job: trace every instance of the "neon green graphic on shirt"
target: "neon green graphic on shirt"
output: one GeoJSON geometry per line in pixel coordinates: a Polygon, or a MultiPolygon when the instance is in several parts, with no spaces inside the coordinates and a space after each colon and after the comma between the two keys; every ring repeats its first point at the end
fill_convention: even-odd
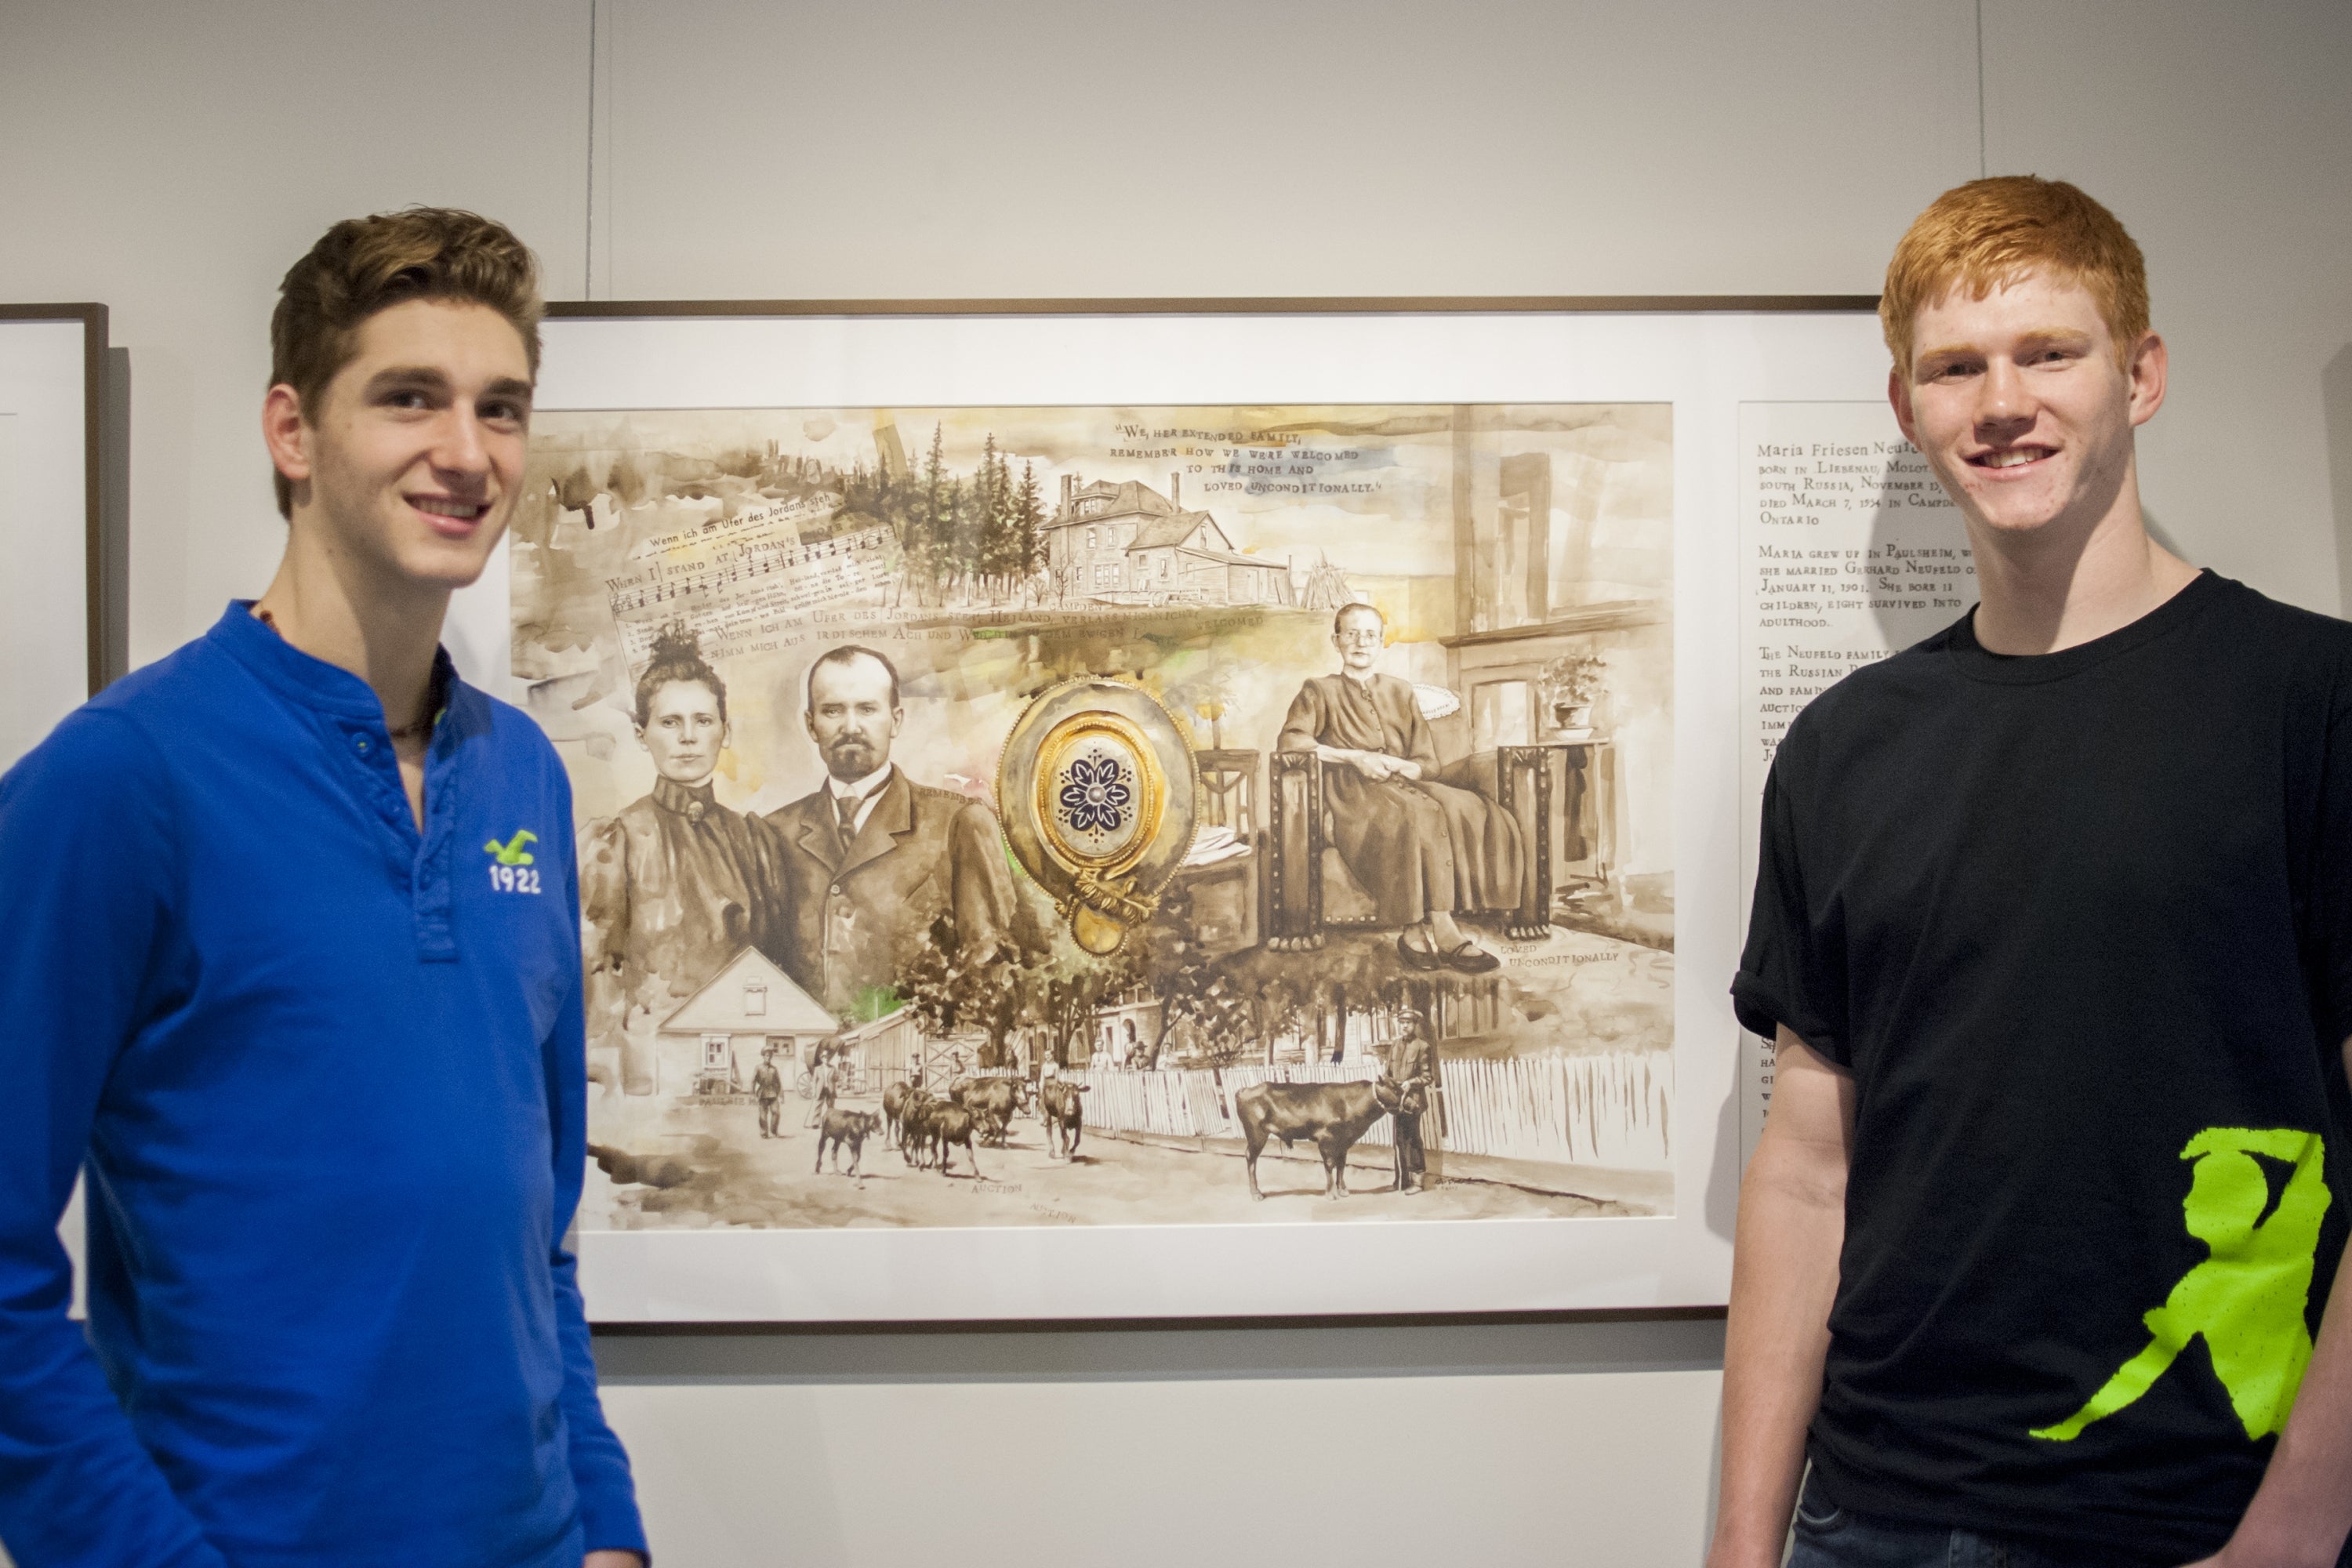
{"type": "Polygon", "coordinates": [[[522,847],[536,840],[536,835],[526,829],[519,829],[513,835],[510,842],[503,844],[494,837],[484,846],[485,852],[493,855],[499,864],[506,866],[526,866],[533,864],[534,857],[522,847]]]}
{"type": "Polygon", "coordinates": [[[2180,1158],[2197,1162],[2183,1209],[2188,1231],[2209,1247],[2210,1256],[2179,1280],[2162,1305],[2144,1314],[2151,1342],[2120,1367],[2078,1412],[2055,1426],[2032,1430],[2032,1437],[2069,1442],[2093,1423],[2124,1409],[2146,1394],[2193,1337],[2203,1334],[2212,1364],[2250,1440],[2282,1431],[2314,1349],[2305,1319],[2321,1223],[2332,1199],[2324,1179],[2322,1137],[2295,1131],[2214,1128],[2192,1137],[2180,1158]],[[2293,1169],[2274,1210],[2264,1218],[2271,1187],[2256,1154],[2290,1163],[2293,1169]]]}

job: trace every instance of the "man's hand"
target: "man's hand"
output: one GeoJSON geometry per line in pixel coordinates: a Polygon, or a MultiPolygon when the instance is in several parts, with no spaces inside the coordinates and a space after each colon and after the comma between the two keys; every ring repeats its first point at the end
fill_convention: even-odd
{"type": "MultiPolygon", "coordinates": [[[[2352,1468],[2352,1255],[2337,1268],[2312,1356],[2259,1489],[2223,1551],[2188,1568],[2334,1568],[2352,1521],[2352,1495],[2348,1495],[2343,1479],[2352,1468]]],[[[2341,1046],[2345,1068],[2352,1076],[2352,1038],[2341,1046]]]]}
{"type": "Polygon", "coordinates": [[[2315,1555],[2306,1552],[2298,1552],[2291,1555],[2256,1554],[2241,1549],[2234,1539],[2221,1552],[2189,1564],[2184,1568],[2335,1568],[2339,1560],[2336,1553],[2327,1552],[2315,1555]]]}
{"type": "Polygon", "coordinates": [[[648,1568],[647,1559],[634,1551],[613,1549],[588,1552],[583,1560],[583,1568],[648,1568]]]}

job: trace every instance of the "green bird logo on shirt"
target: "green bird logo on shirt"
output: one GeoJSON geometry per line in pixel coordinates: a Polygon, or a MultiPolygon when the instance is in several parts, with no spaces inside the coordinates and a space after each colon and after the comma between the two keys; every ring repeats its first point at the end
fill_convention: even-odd
{"type": "Polygon", "coordinates": [[[2152,1338],[2072,1415],[2052,1426],[2032,1429],[2031,1436],[2059,1442],[2072,1441],[2090,1425],[2123,1410],[2145,1394],[2194,1336],[2204,1335],[2210,1361],[2250,1440],[2282,1431],[2314,1350],[2305,1318],[2321,1225],[2332,1199],[2323,1176],[2324,1143],[2319,1134],[2294,1131],[2213,1128],[2192,1137],[2180,1157],[2197,1163],[2183,1206],[2187,1230],[2208,1246],[2210,1256],[2181,1279],[2162,1304],[2143,1315],[2152,1338]],[[2289,1163],[2293,1173],[2271,1213],[2269,1183],[2255,1155],[2289,1163]]]}
{"type": "Polygon", "coordinates": [[[533,864],[534,857],[523,847],[537,840],[537,836],[528,829],[519,829],[513,834],[510,841],[502,845],[495,837],[484,845],[485,852],[494,856],[498,864],[504,866],[528,866],[533,864]]]}

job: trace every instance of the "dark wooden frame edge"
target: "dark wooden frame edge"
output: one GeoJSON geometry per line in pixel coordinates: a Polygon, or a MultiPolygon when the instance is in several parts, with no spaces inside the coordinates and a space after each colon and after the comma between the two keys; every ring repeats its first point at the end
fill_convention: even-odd
{"type": "Polygon", "coordinates": [[[1703,1321],[1726,1320],[1727,1309],[1722,1306],[1535,1310],[1453,1312],[1106,1318],[836,1321],[832,1320],[603,1321],[590,1324],[594,1335],[619,1338],[772,1335],[883,1335],[943,1332],[970,1333],[1107,1332],[1316,1328],[1475,1327],[1634,1321],[1703,1321]]]}
{"type": "Polygon", "coordinates": [[[1876,310],[1879,297],[1873,295],[1762,295],[1755,296],[1582,296],[1121,298],[921,300],[591,300],[551,301],[545,309],[549,319],[665,317],[928,316],[980,315],[1567,313],[1689,313],[1693,312],[1827,313],[1876,310]]]}
{"type": "Polygon", "coordinates": [[[109,309],[101,303],[0,304],[0,321],[79,321],[84,325],[85,519],[85,605],[89,695],[96,695],[108,681],[104,533],[105,423],[109,325],[109,309]]]}

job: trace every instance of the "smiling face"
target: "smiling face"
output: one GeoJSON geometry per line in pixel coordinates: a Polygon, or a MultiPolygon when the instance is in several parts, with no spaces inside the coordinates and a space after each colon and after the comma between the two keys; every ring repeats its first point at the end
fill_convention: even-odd
{"type": "Polygon", "coordinates": [[[1339,616],[1332,638],[1346,670],[1360,676],[1370,674],[1377,665],[1384,646],[1384,622],[1378,612],[1369,607],[1345,609],[1339,616]]]}
{"type": "Polygon", "coordinates": [[[354,357],[332,377],[313,408],[303,408],[290,385],[273,385],[265,406],[265,433],[277,468],[294,487],[293,527],[318,531],[320,544],[380,587],[414,584],[452,589],[475,582],[507,525],[523,468],[532,384],[526,348],[515,328],[487,305],[412,299],[375,313],[358,327],[354,357]]]}
{"type": "Polygon", "coordinates": [[[1996,539],[2056,532],[2086,536],[2126,498],[2137,507],[2133,430],[2160,407],[2166,383],[2162,340],[2150,331],[2121,356],[2093,294],[2080,286],[2035,270],[1977,300],[1953,291],[1919,310],[1913,331],[1914,361],[1907,379],[1899,370],[1890,376],[1889,395],[1905,435],[1921,450],[1969,521],[1996,539]]]}
{"type": "Polygon", "coordinates": [[[686,786],[698,786],[711,776],[730,733],[716,694],[701,680],[672,680],[653,693],[647,704],[647,718],[636,732],[660,775],[686,786]]]}
{"type": "Polygon", "coordinates": [[[811,674],[804,721],[832,776],[846,784],[866,777],[888,762],[892,742],[903,724],[903,710],[891,704],[891,674],[876,658],[857,657],[817,666],[811,674]]]}

